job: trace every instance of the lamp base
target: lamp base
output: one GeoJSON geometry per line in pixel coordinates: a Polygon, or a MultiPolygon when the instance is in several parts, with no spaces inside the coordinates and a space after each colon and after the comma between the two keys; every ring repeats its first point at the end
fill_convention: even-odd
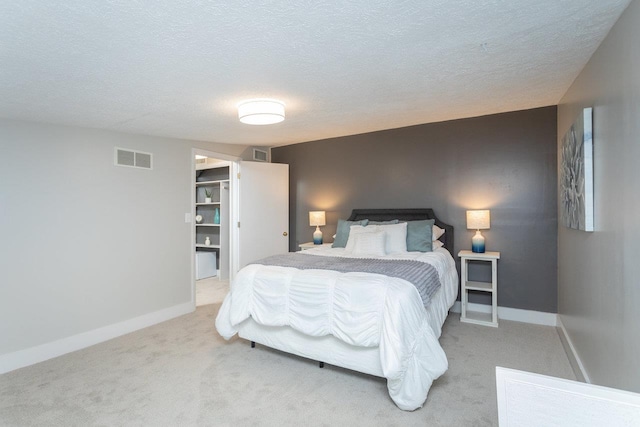
{"type": "Polygon", "coordinates": [[[472,252],[477,253],[484,253],[485,251],[485,239],[484,237],[478,229],[472,239],[472,252]]]}
{"type": "Polygon", "coordinates": [[[319,245],[323,244],[323,236],[321,231],[319,228],[319,226],[317,226],[315,231],[313,234],[313,242],[315,245],[319,245]]]}

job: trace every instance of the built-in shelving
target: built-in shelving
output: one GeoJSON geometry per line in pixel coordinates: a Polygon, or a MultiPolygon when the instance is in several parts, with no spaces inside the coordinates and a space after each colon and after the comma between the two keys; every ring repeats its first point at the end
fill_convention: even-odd
{"type": "Polygon", "coordinates": [[[218,162],[209,167],[203,166],[197,168],[195,186],[195,213],[203,218],[200,223],[195,223],[195,247],[197,251],[216,252],[216,263],[219,277],[223,279],[228,278],[229,237],[228,222],[230,174],[229,162],[218,162]],[[206,246],[205,241],[208,236],[210,244],[206,246]],[[210,199],[206,196],[210,193],[210,199]]]}
{"type": "Polygon", "coordinates": [[[220,245],[214,244],[209,245],[201,244],[195,244],[196,248],[205,249],[220,249],[221,247],[220,245]]]}

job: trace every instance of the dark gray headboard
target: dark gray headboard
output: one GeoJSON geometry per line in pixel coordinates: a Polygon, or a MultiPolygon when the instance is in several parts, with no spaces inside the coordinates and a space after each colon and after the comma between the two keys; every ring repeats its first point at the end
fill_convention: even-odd
{"type": "Polygon", "coordinates": [[[435,219],[435,225],[445,230],[444,235],[439,239],[444,243],[444,247],[453,255],[454,237],[454,230],[452,226],[443,222],[436,217],[433,209],[353,209],[351,215],[348,220],[353,221],[365,219],[376,221],[381,221],[397,219],[402,221],[406,221],[430,219],[435,219]]]}

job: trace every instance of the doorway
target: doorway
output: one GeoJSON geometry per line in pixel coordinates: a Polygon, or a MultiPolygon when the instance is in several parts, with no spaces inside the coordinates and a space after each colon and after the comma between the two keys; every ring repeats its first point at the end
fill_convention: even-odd
{"type": "Polygon", "coordinates": [[[232,176],[237,167],[237,159],[229,156],[197,149],[193,149],[191,190],[192,198],[192,275],[193,279],[192,300],[195,306],[209,305],[222,302],[229,289],[232,253],[231,225],[235,216],[232,176]]]}
{"type": "Polygon", "coordinates": [[[221,302],[237,272],[248,263],[267,256],[287,252],[289,245],[289,194],[288,165],[251,161],[243,161],[239,158],[194,148],[192,152],[191,207],[192,231],[191,235],[192,299],[194,306],[221,302]]]}

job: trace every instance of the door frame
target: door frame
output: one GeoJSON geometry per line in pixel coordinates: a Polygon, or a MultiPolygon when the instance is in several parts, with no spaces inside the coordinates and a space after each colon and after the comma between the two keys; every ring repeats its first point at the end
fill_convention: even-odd
{"type": "Polygon", "coordinates": [[[229,238],[230,242],[229,255],[229,281],[231,282],[235,276],[239,253],[238,242],[239,244],[238,230],[236,226],[239,217],[238,206],[239,208],[238,195],[238,164],[242,159],[239,157],[198,148],[192,146],[191,155],[191,169],[189,186],[190,198],[190,246],[189,250],[191,262],[191,301],[194,311],[196,307],[196,272],[195,268],[196,250],[196,229],[195,224],[196,209],[195,205],[196,201],[196,195],[194,189],[196,178],[196,168],[195,155],[201,155],[230,162],[229,207],[229,238]]]}
{"type": "Polygon", "coordinates": [[[231,283],[234,279],[239,269],[240,250],[239,237],[240,205],[239,201],[240,199],[239,195],[240,187],[239,183],[240,169],[240,164],[243,159],[239,159],[231,162],[230,169],[230,227],[229,233],[230,245],[230,257],[229,282],[231,283]]]}

